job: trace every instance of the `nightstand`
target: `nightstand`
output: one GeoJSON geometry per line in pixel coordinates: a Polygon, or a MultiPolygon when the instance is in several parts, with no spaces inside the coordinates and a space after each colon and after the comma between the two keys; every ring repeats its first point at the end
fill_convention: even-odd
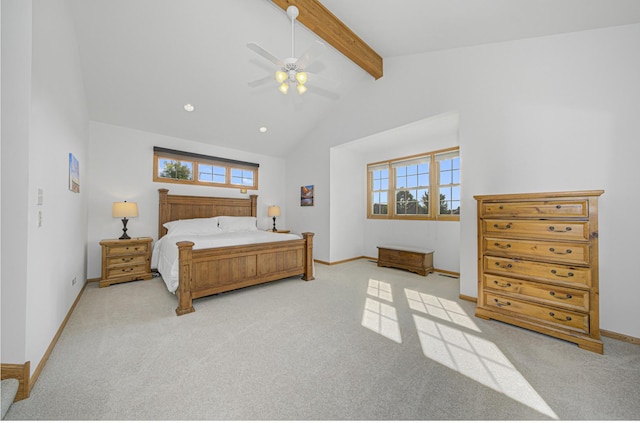
{"type": "Polygon", "coordinates": [[[152,279],[152,274],[150,269],[152,237],[144,237],[142,238],[133,238],[125,240],[117,239],[102,240],[100,243],[102,247],[102,272],[101,279],[99,283],[99,287],[106,287],[117,283],[141,280],[152,279]]]}

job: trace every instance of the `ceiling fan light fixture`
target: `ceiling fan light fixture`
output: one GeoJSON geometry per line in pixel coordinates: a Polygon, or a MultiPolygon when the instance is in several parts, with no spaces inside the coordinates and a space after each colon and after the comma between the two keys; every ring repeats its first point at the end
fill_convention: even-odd
{"type": "Polygon", "coordinates": [[[275,73],[275,78],[278,83],[282,83],[288,79],[288,74],[285,72],[281,70],[280,70],[275,73]]]}
{"type": "Polygon", "coordinates": [[[307,90],[306,86],[302,84],[298,84],[297,86],[297,90],[300,95],[304,94],[307,90]]]}
{"type": "Polygon", "coordinates": [[[281,82],[283,83],[279,86],[278,90],[284,94],[287,94],[289,88],[289,84],[288,86],[287,82],[281,82]]]}
{"type": "Polygon", "coordinates": [[[308,76],[306,72],[298,72],[295,77],[299,84],[303,84],[302,85],[306,83],[308,79],[308,76]]]}

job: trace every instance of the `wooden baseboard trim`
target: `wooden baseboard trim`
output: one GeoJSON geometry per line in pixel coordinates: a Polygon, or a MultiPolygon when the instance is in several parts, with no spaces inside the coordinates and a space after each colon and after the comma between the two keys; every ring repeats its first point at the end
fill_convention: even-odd
{"type": "Polygon", "coordinates": [[[356,257],[348,259],[332,262],[328,262],[315,259],[314,258],[314,262],[325,265],[331,266],[344,263],[358,260],[363,259],[378,260],[369,257],[363,256],[358,256],[360,257],[356,257]]]}
{"type": "Polygon", "coordinates": [[[468,296],[463,294],[459,294],[459,298],[463,300],[472,302],[477,303],[477,298],[475,297],[468,296]]]}
{"type": "Polygon", "coordinates": [[[640,339],[630,336],[606,330],[601,329],[600,332],[601,336],[603,336],[614,339],[626,342],[633,344],[640,345],[640,339]]]}
{"type": "Polygon", "coordinates": [[[87,280],[80,291],[75,300],[64,319],[55,335],[51,342],[30,379],[29,388],[31,390],[35,384],[47,361],[50,356],[70,317],[80,299],[83,294],[89,280],[87,280]]]}
{"type": "Polygon", "coordinates": [[[436,268],[434,268],[434,272],[441,273],[448,275],[454,276],[458,278],[460,277],[460,273],[436,268]]]}
{"type": "Polygon", "coordinates": [[[2,380],[11,378],[19,380],[19,386],[14,402],[28,398],[30,394],[30,361],[23,364],[6,364],[4,363],[0,364],[0,377],[2,380]]]}
{"type": "Polygon", "coordinates": [[[86,283],[98,282],[102,279],[99,277],[95,278],[91,278],[87,279],[86,283]]]}

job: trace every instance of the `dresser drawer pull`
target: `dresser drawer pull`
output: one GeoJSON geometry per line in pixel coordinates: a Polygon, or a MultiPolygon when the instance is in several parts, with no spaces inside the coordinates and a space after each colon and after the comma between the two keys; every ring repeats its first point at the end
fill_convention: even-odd
{"type": "Polygon", "coordinates": [[[493,227],[497,229],[504,230],[511,229],[511,224],[509,223],[502,227],[497,224],[494,224],[493,227]]]}
{"type": "Polygon", "coordinates": [[[133,258],[135,257],[125,257],[121,258],[121,261],[124,262],[129,262],[135,259],[133,258]]]}
{"type": "Polygon", "coordinates": [[[500,262],[495,262],[495,265],[498,267],[505,269],[509,269],[513,267],[512,264],[500,265],[500,262]]]}
{"type": "Polygon", "coordinates": [[[556,209],[559,209],[563,206],[560,205],[556,205],[556,209]]]}
{"type": "Polygon", "coordinates": [[[560,251],[556,251],[552,246],[550,249],[549,247],[549,251],[555,254],[560,255],[565,255],[573,253],[571,249],[568,249],[564,252],[560,251]]]}
{"type": "Polygon", "coordinates": [[[564,321],[570,321],[573,319],[569,316],[565,316],[567,317],[563,318],[556,317],[554,313],[553,312],[549,312],[549,316],[550,316],[557,320],[564,321]]]}
{"type": "Polygon", "coordinates": [[[494,299],[494,301],[498,307],[509,306],[512,304],[508,301],[506,302],[501,302],[497,299],[494,299]]]}
{"type": "Polygon", "coordinates": [[[131,272],[135,269],[133,268],[124,268],[120,270],[123,272],[131,272]]]}
{"type": "Polygon", "coordinates": [[[498,280],[493,280],[494,284],[500,287],[510,287],[512,286],[511,283],[506,283],[502,284],[497,281],[498,280]]]}
{"type": "Polygon", "coordinates": [[[565,297],[558,297],[554,291],[550,291],[549,294],[554,297],[560,299],[571,299],[572,297],[572,295],[567,293],[565,297]]]}
{"type": "Polygon", "coordinates": [[[567,273],[567,275],[558,274],[556,270],[551,270],[551,273],[555,275],[555,276],[562,277],[573,277],[574,275],[574,273],[570,272],[567,273]]]}
{"type": "Polygon", "coordinates": [[[495,246],[502,249],[507,249],[511,248],[511,244],[501,245],[501,244],[496,242],[495,244],[494,242],[494,246],[495,246]]]}
{"type": "Polygon", "coordinates": [[[567,232],[573,231],[571,227],[565,227],[565,230],[557,229],[553,226],[549,226],[549,231],[554,232],[562,233],[567,232]]]}

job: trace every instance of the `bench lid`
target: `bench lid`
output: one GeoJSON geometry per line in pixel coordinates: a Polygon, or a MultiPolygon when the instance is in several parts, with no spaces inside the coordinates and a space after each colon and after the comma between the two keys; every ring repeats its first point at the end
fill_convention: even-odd
{"type": "Polygon", "coordinates": [[[379,248],[393,250],[398,250],[403,251],[420,253],[429,254],[435,252],[432,250],[423,248],[406,246],[392,245],[380,245],[376,248],[379,248]]]}

